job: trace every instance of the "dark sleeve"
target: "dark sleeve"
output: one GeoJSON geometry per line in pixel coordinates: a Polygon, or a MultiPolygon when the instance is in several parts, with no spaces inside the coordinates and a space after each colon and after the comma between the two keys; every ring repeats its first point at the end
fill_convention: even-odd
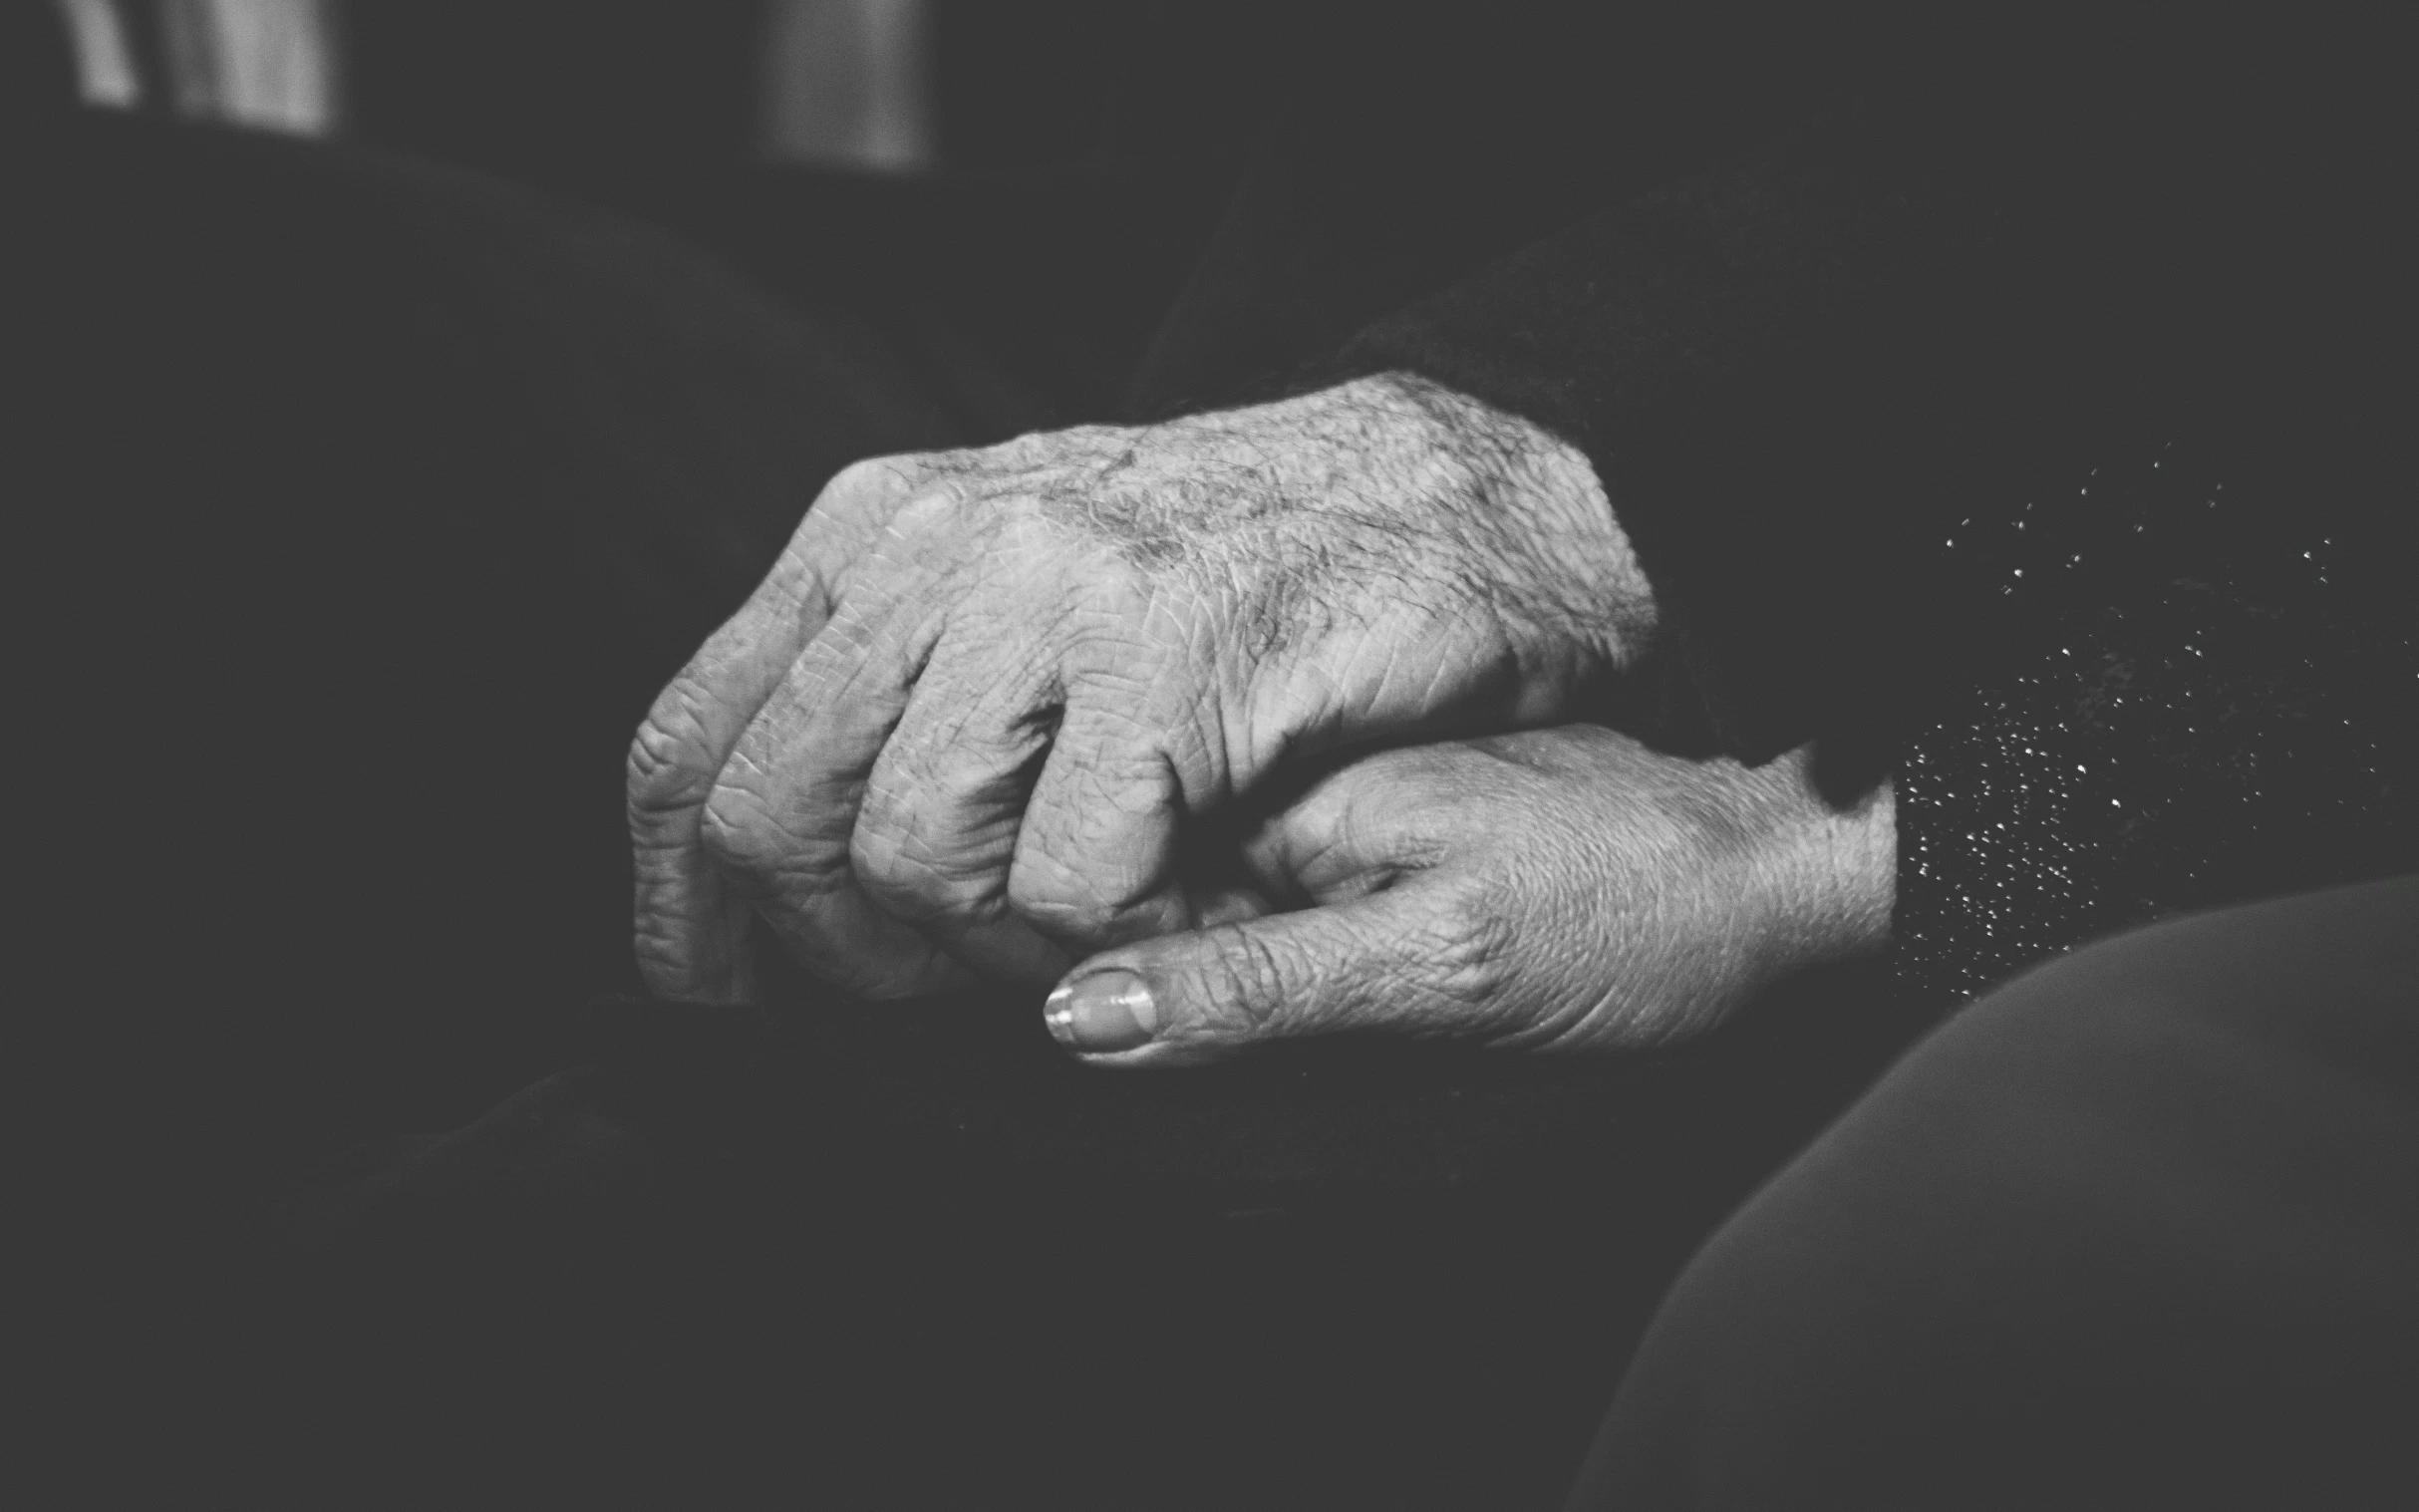
{"type": "Polygon", "coordinates": [[[1938,694],[1912,732],[1897,773],[1899,863],[1891,964],[1901,989],[1926,1008],[1949,1007],[2015,972],[2095,938],[2168,916],[2419,870],[2419,640],[2407,589],[2409,565],[2388,510],[2314,510],[2310,498],[2362,492],[2360,479],[2316,457],[2268,470],[2218,438],[2198,437],[2115,453],[2008,519],[1962,518],[1932,557],[1937,569],[1988,587],[1997,632],[1938,694]]]}
{"type": "Polygon", "coordinates": [[[1791,126],[1721,168],[1636,196],[1361,330],[1323,376],[1408,369],[1540,422],[1586,452],[1640,554],[1658,599],[1668,733],[1754,758],[1817,737],[1887,745],[1922,718],[1927,691],[1953,682],[1973,605],[1968,585],[1924,569],[1958,518],[2011,516],[2025,499],[2117,448],[2275,389],[2315,410],[2310,378],[2346,385],[2373,348],[2346,289],[2391,286],[2362,221],[2382,137],[2365,115],[2395,93],[2363,78],[2364,47],[2319,25],[2173,28],[2137,5],[2058,15],[2054,5],[1996,21],[1980,10],[1919,25],[1872,11],[1825,55],[1841,83],[1791,126]],[[2293,342],[2337,344],[2294,367],[2293,342]]]}

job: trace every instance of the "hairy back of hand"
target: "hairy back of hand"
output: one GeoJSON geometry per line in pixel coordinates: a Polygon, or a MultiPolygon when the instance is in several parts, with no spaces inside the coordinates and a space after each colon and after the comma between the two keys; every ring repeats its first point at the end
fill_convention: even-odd
{"type": "Polygon", "coordinates": [[[1274,404],[1147,426],[1042,433],[986,450],[859,462],[826,487],[764,584],[661,695],[632,748],[630,797],[638,866],[639,953],[652,986],[669,996],[728,1001],[752,993],[748,935],[759,919],[809,971],[868,997],[911,996],[976,975],[1041,984],[1094,950],[1214,922],[1226,904],[1188,889],[1177,870],[1179,827],[1254,788],[1293,756],[1360,740],[1549,724],[1634,657],[1654,615],[1648,590],[1585,456],[1533,426],[1421,381],[1383,375],[1274,404]]]}

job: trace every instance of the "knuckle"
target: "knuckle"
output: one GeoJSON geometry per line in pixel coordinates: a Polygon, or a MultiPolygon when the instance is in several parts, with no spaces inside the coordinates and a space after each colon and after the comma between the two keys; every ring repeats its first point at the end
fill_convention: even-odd
{"type": "Polygon", "coordinates": [[[896,735],[878,756],[858,796],[858,811],[855,829],[858,843],[878,842],[892,846],[902,844],[914,831],[914,819],[919,810],[913,783],[902,775],[901,767],[905,764],[896,735]]]}
{"type": "Polygon", "coordinates": [[[1108,941],[1118,936],[1132,911],[1131,907],[1106,900],[1066,896],[1045,891],[1040,885],[1012,878],[1009,891],[1009,905],[1013,912],[1047,936],[1082,942],[1108,941]]]}
{"type": "Polygon", "coordinates": [[[1002,891],[992,859],[988,856],[935,854],[924,847],[885,836],[867,836],[861,827],[851,846],[850,863],[857,881],[887,913],[911,923],[978,918],[997,912],[1002,891]]]}
{"type": "Polygon", "coordinates": [[[1499,997],[1515,975],[1520,940],[1518,926],[1474,889],[1448,894],[1416,944],[1416,956],[1423,965],[1427,990],[1458,1005],[1475,1006],[1489,1005],[1499,997]]]}
{"type": "Polygon", "coordinates": [[[627,792],[634,814],[656,814],[668,809],[693,807],[706,795],[712,783],[711,737],[702,698],[686,683],[676,683],[660,696],[634,735],[627,756],[627,792]]]}
{"type": "Polygon", "coordinates": [[[828,508],[843,500],[880,499],[891,497],[911,486],[924,475],[926,468],[918,454],[898,454],[857,459],[842,467],[824,486],[819,501],[828,508]]]}
{"type": "Polygon", "coordinates": [[[988,448],[980,455],[993,466],[1009,469],[1038,468],[1061,461],[1083,450],[1085,443],[1106,429],[1098,426],[1078,426],[1061,429],[1029,431],[988,448]]]}
{"type": "Polygon", "coordinates": [[[753,875],[771,872],[782,848],[776,839],[777,829],[762,797],[752,788],[730,781],[716,781],[702,809],[699,836],[701,848],[717,866],[728,872],[753,875]]]}
{"type": "Polygon", "coordinates": [[[715,867],[747,894],[762,900],[776,900],[788,908],[803,908],[844,889],[856,880],[846,846],[816,844],[811,838],[792,833],[773,819],[752,793],[729,787],[719,789],[705,809],[699,836],[701,849],[715,867]]]}
{"type": "MultiPolygon", "coordinates": [[[[1176,916],[1174,897],[1165,891],[1161,867],[1140,861],[1131,834],[1113,826],[1065,832],[1048,846],[1035,837],[1040,824],[1039,802],[1023,814],[1018,832],[1003,845],[1014,852],[1006,895],[1009,909],[1047,935],[1101,948],[1188,926],[1176,916]]],[[[1140,850],[1155,849],[1147,840],[1140,850]]]]}
{"type": "Polygon", "coordinates": [[[927,775],[911,752],[903,752],[896,736],[880,756],[859,794],[850,845],[860,864],[890,873],[918,866],[943,867],[976,837],[965,829],[955,789],[927,775]]]}
{"type": "Polygon", "coordinates": [[[829,479],[824,490],[827,495],[851,495],[888,490],[900,475],[900,458],[878,456],[857,459],[846,464],[829,479]]]}
{"type": "Polygon", "coordinates": [[[1265,1028],[1285,1006],[1287,986],[1295,977],[1280,949],[1264,932],[1242,926],[1228,926],[1208,931],[1201,963],[1203,994],[1220,1019],[1255,1030],[1265,1028]]]}
{"type": "Polygon", "coordinates": [[[633,952],[638,966],[652,984],[660,985],[684,980],[693,968],[695,951],[692,942],[661,921],[642,920],[634,933],[633,952]]]}
{"type": "MultiPolygon", "coordinates": [[[[860,884],[843,848],[827,851],[790,848],[776,851],[759,850],[755,856],[740,890],[753,892],[757,901],[777,908],[776,926],[785,924],[793,932],[822,917],[835,898],[860,884]]],[[[858,948],[854,941],[838,941],[833,948],[844,953],[858,948]]]]}
{"type": "Polygon", "coordinates": [[[945,537],[953,545],[959,544],[954,526],[964,499],[961,490],[952,482],[921,484],[910,489],[891,517],[889,530],[898,537],[945,537]]]}

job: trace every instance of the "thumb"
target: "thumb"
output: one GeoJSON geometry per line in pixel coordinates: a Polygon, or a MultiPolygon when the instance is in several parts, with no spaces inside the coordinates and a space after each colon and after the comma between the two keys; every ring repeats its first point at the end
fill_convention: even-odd
{"type": "Polygon", "coordinates": [[[1189,1064],[1222,1058],[1256,1042],[1411,1023],[1432,1034],[1480,1022],[1511,971],[1499,953],[1479,945],[1492,931],[1457,928],[1456,888],[1414,882],[1350,901],[1160,937],[1103,953],[1080,964],[1047,1000],[1045,1022],[1062,1047],[1096,1063],[1121,1066],[1189,1064]]]}

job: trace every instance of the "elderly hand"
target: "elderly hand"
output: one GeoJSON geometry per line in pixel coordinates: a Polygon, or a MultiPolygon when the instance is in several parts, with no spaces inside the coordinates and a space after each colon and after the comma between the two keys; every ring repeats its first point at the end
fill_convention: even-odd
{"type": "Polygon", "coordinates": [[[1887,786],[1850,811],[1835,811],[1810,785],[1804,749],[1758,767],[1664,756],[1609,730],[1583,726],[1374,754],[1333,773],[1259,827],[1243,844],[1245,867],[1268,897],[1308,907],[1125,946],[1084,962],[1049,1000],[1048,1023],[1063,1045],[1105,1065],[1170,1065],[1214,1058],[1263,1040],[1351,1031],[1379,1031],[1545,1050],[1628,1049],[1668,1042],[1707,1029],[1771,979],[1810,965],[1878,948],[1886,941],[1894,889],[1895,815],[1887,786]]]}
{"type": "Polygon", "coordinates": [[[1029,437],[985,451],[885,458],[852,466],[826,487],[763,586],[661,695],[633,746],[630,780],[641,965],[656,992],[706,1001],[750,996],[749,916],[758,914],[807,970],[867,997],[912,996],[975,974],[1045,984],[1092,949],[1196,926],[1203,911],[1177,875],[1178,832],[1294,756],[1359,738],[1528,727],[1567,717],[1584,689],[1628,664],[1652,623],[1652,598],[1586,457],[1532,425],[1420,380],[1384,375],[1274,404],[1132,429],[1089,428],[1029,437]]]}

